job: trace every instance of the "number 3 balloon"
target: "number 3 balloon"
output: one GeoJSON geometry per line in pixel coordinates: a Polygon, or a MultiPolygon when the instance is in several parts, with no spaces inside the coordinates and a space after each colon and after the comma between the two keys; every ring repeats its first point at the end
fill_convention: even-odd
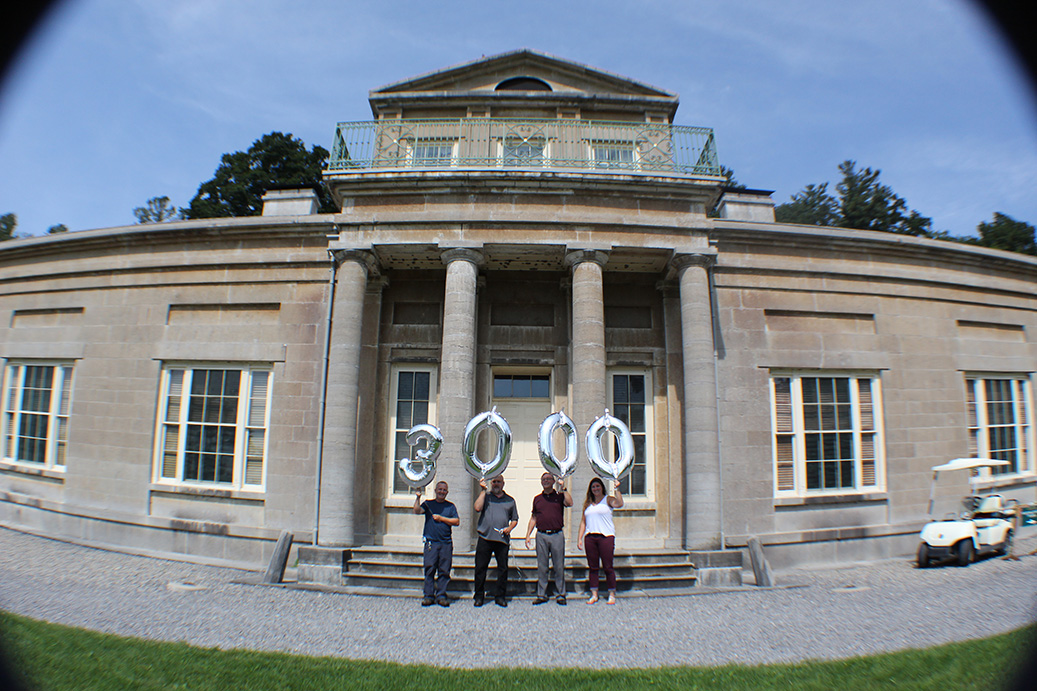
{"type": "Polygon", "coordinates": [[[416,450],[414,459],[406,458],[399,459],[397,469],[400,476],[412,490],[429,484],[435,475],[436,471],[436,464],[443,442],[443,437],[439,429],[430,424],[419,424],[410,429],[405,438],[409,446],[414,447],[423,440],[428,440],[427,448],[416,450]]]}
{"type": "Polygon", "coordinates": [[[541,463],[546,471],[557,477],[566,477],[575,471],[578,460],[578,439],[575,423],[565,414],[564,409],[546,417],[539,428],[538,445],[538,450],[541,463]],[[561,429],[566,436],[566,455],[560,460],[553,449],[553,434],[556,429],[561,429]]]}
{"type": "Polygon", "coordinates": [[[629,473],[632,468],[634,457],[634,448],[632,436],[627,426],[620,420],[610,415],[606,408],[605,414],[594,421],[589,428],[586,434],[586,445],[588,457],[593,470],[600,477],[619,481],[629,473]],[[618,444],[618,457],[613,461],[606,460],[602,443],[602,439],[606,433],[611,433],[616,437],[618,444]]]}
{"type": "Polygon", "coordinates": [[[485,480],[503,474],[509,463],[512,441],[511,430],[505,418],[498,413],[495,406],[491,411],[481,413],[470,420],[465,429],[462,445],[462,455],[466,471],[478,480],[485,480]],[[479,434],[486,428],[496,431],[497,440],[494,457],[486,463],[478,457],[476,448],[479,434]]]}

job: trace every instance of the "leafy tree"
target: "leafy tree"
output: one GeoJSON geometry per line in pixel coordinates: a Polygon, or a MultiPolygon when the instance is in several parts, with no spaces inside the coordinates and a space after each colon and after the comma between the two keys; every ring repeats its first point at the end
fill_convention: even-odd
{"type": "Polygon", "coordinates": [[[1033,255],[1037,255],[1037,241],[1035,241],[1035,226],[1019,221],[999,212],[994,212],[992,222],[983,222],[978,225],[979,238],[977,244],[987,247],[1033,255]]]}
{"type": "Polygon", "coordinates": [[[50,226],[47,231],[48,234],[56,234],[68,232],[68,227],[64,224],[55,224],[57,225],[50,226]]]}
{"type": "Polygon", "coordinates": [[[0,216],[0,241],[3,241],[12,239],[14,235],[14,230],[17,224],[17,216],[13,213],[6,213],[0,216]]]}
{"type": "Polygon", "coordinates": [[[725,177],[726,181],[725,187],[733,189],[746,189],[745,185],[740,183],[735,179],[733,170],[725,166],[721,166],[721,174],[725,177]]]}
{"type": "Polygon", "coordinates": [[[139,224],[159,223],[172,219],[177,216],[177,210],[171,205],[169,197],[163,196],[150,198],[146,203],[146,207],[138,207],[133,210],[133,214],[137,219],[139,224]]]}
{"type": "Polygon", "coordinates": [[[804,190],[792,196],[790,202],[775,207],[775,217],[778,222],[825,226],[838,225],[840,219],[839,210],[839,202],[827,191],[828,182],[818,185],[808,184],[804,190]]]}
{"type": "Polygon", "coordinates": [[[220,217],[260,215],[262,208],[261,198],[268,189],[292,186],[316,188],[320,203],[320,213],[333,213],[337,210],[321,180],[321,173],[328,159],[329,152],[318,145],[308,151],[304,142],[290,134],[272,132],[255,141],[246,152],[235,152],[223,155],[212,179],[201,184],[197,193],[187,208],[180,211],[187,219],[220,217]]]}

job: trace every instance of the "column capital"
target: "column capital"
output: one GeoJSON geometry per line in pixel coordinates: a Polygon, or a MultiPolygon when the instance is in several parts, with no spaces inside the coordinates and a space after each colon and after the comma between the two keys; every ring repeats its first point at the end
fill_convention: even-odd
{"type": "Polygon", "coordinates": [[[373,252],[366,250],[331,249],[329,252],[338,266],[348,261],[353,261],[361,265],[368,277],[379,275],[379,266],[378,261],[373,252]]]}
{"type": "Polygon", "coordinates": [[[603,268],[607,262],[609,257],[609,252],[603,250],[583,249],[569,250],[565,256],[565,267],[574,268],[577,264],[589,261],[596,263],[603,268]]]}
{"type": "Polygon", "coordinates": [[[679,274],[689,267],[701,267],[707,269],[715,266],[717,259],[716,254],[711,252],[701,252],[697,253],[691,253],[679,254],[674,257],[672,261],[673,266],[679,274]]]}
{"type": "Polygon", "coordinates": [[[448,265],[452,262],[458,260],[468,261],[477,267],[481,267],[485,263],[485,258],[482,252],[468,248],[453,248],[444,250],[441,254],[441,258],[444,264],[448,265]]]}

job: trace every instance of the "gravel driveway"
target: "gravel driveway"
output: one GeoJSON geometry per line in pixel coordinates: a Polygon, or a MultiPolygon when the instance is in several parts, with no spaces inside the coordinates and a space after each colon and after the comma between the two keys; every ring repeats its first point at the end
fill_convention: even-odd
{"type": "MultiPolygon", "coordinates": [[[[574,598],[564,609],[551,602],[534,608],[529,600],[514,600],[506,610],[490,604],[476,610],[467,599],[446,607],[421,608],[415,599],[374,597],[248,585],[233,582],[249,576],[249,572],[109,552],[0,529],[0,608],[34,618],[127,636],[228,648],[242,648],[458,667],[648,667],[670,665],[717,665],[732,662],[753,664],[844,657],[928,646],[1000,633],[1034,622],[1037,587],[1037,556],[1024,556],[1016,562],[990,558],[965,568],[945,567],[919,571],[907,559],[838,568],[789,571],[778,575],[778,582],[805,586],[767,590],[746,589],[671,597],[623,597],[617,606],[589,606],[574,598]],[[554,630],[553,640],[544,640],[539,631],[554,630]]],[[[1023,555],[1037,548],[1037,536],[1017,541],[1016,552],[1023,555]]]]}

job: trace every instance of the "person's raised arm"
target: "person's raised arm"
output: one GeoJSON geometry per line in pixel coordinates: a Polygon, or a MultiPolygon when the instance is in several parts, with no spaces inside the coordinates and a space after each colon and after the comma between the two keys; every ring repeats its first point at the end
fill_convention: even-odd
{"type": "Polygon", "coordinates": [[[413,508],[413,513],[418,514],[424,513],[424,509],[420,505],[423,494],[423,488],[418,488],[415,493],[415,500],[413,508]]]}
{"type": "Polygon", "coordinates": [[[613,496],[608,497],[608,503],[611,508],[616,509],[621,508],[624,504],[623,496],[619,488],[618,482],[615,484],[613,496]]]}
{"type": "Polygon", "coordinates": [[[474,509],[476,513],[482,512],[484,506],[487,489],[487,485],[485,479],[481,479],[479,483],[481,491],[474,503],[474,509]]]}
{"type": "Polygon", "coordinates": [[[560,491],[563,497],[563,507],[573,507],[573,500],[571,495],[567,489],[565,485],[565,478],[558,478],[558,491],[560,491]]]}

